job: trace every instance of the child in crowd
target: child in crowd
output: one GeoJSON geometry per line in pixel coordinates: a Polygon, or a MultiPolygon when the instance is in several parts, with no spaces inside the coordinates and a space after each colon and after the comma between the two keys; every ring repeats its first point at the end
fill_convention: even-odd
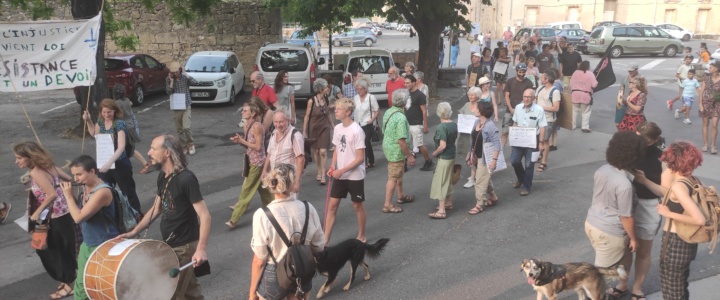
{"type": "Polygon", "coordinates": [[[689,118],[691,108],[694,101],[695,90],[700,94],[700,85],[696,79],[694,79],[695,72],[694,68],[687,71],[687,77],[682,81],[680,85],[683,90],[682,97],[683,101],[683,105],[682,109],[676,109],[675,114],[675,119],[679,118],[680,113],[685,113],[685,119],[683,123],[688,125],[692,124],[689,118]]]}
{"type": "Polygon", "coordinates": [[[709,63],[710,55],[710,54],[706,46],[705,47],[701,47],[701,51],[700,55],[703,65],[707,65],[709,63]]]}
{"type": "Polygon", "coordinates": [[[692,56],[692,47],[686,47],[685,46],[683,55],[683,60],[688,57],[691,56],[692,56]]]}
{"type": "Polygon", "coordinates": [[[527,69],[525,77],[529,79],[533,84],[533,88],[537,88],[538,86],[539,75],[539,70],[535,63],[536,63],[536,59],[533,57],[528,57],[526,60],[527,69]]]}

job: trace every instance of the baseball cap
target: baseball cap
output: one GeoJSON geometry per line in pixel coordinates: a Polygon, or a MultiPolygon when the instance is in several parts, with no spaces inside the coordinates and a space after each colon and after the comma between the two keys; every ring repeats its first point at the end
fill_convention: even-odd
{"type": "Polygon", "coordinates": [[[179,70],[181,66],[179,62],[173,61],[168,66],[169,71],[171,72],[175,72],[179,70]]]}
{"type": "Polygon", "coordinates": [[[636,64],[632,64],[629,69],[628,71],[637,71],[639,68],[640,67],[636,64]]]}
{"type": "Polygon", "coordinates": [[[472,56],[481,57],[482,57],[482,54],[480,52],[476,52],[472,54],[474,55],[472,56]]]}
{"type": "Polygon", "coordinates": [[[527,65],[525,63],[521,63],[516,66],[516,70],[521,70],[526,71],[527,69],[527,65]]]}

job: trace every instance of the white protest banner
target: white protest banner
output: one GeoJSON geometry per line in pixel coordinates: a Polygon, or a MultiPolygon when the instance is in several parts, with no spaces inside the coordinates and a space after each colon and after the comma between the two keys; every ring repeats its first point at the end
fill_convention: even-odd
{"type": "MultiPolygon", "coordinates": [[[[112,157],[115,151],[114,143],[110,134],[98,134],[95,136],[96,142],[96,160],[98,168],[102,168],[112,157]]],[[[115,165],[114,161],[110,168],[111,169],[115,169],[115,165]]]]}
{"type": "MultiPolygon", "coordinates": [[[[483,144],[483,156],[485,159],[486,166],[489,166],[493,160],[494,154],[495,149],[492,143],[488,142],[483,144]]],[[[506,163],[502,149],[499,152],[498,157],[495,168],[491,173],[494,173],[506,169],[507,167],[506,163]]]]}
{"type": "Polygon", "coordinates": [[[537,147],[537,141],[536,128],[513,127],[509,127],[509,134],[508,141],[510,145],[514,147],[535,148],[537,147]]]}
{"type": "Polygon", "coordinates": [[[3,59],[0,63],[0,92],[21,92],[72,88],[76,86],[86,86],[94,84],[95,60],[98,41],[100,20],[101,15],[88,20],[59,20],[0,23],[0,55],[3,59]]]}
{"type": "Polygon", "coordinates": [[[173,110],[186,110],[186,94],[184,93],[173,93],[170,98],[170,109],[173,110]]]}
{"type": "Polygon", "coordinates": [[[458,131],[461,133],[471,134],[473,127],[478,119],[478,118],[473,115],[465,114],[458,114],[458,131]]]}

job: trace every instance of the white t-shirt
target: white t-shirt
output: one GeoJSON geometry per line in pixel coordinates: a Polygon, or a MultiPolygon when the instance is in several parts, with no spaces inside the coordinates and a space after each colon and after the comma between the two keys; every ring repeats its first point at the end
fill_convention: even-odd
{"type": "Polygon", "coordinates": [[[680,75],[683,78],[677,80],[678,84],[682,84],[682,80],[686,79],[689,70],[692,69],[692,66],[682,63],[679,67],[676,73],[680,75]]]}
{"type": "Polygon", "coordinates": [[[379,110],[379,106],[377,100],[375,96],[369,93],[367,93],[364,100],[362,103],[359,95],[354,95],[353,99],[355,107],[354,112],[354,120],[361,126],[369,125],[369,121],[372,117],[373,112],[377,112],[379,110]]]}
{"type": "MultiPolygon", "coordinates": [[[[536,93],[537,102],[539,105],[548,107],[553,105],[554,102],[561,102],[561,95],[559,89],[551,87],[552,88],[548,88],[544,86],[541,86],[536,93]],[[549,95],[551,91],[553,91],[553,95],[549,95]]],[[[555,122],[555,117],[556,112],[551,112],[545,111],[545,117],[547,122],[555,122]]]]}
{"type": "MultiPolygon", "coordinates": [[[[335,126],[332,143],[335,145],[335,150],[337,157],[337,164],[336,169],[341,169],[350,164],[356,159],[356,150],[365,148],[365,135],[363,130],[357,122],[354,122],[346,127],[341,123],[335,126]]],[[[365,164],[361,163],[359,166],[343,174],[339,179],[350,180],[363,180],[365,177],[365,164]]]]}

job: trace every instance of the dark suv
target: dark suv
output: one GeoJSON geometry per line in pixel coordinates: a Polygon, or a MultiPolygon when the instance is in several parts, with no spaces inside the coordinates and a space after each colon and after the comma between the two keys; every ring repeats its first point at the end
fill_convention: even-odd
{"type": "MultiPolygon", "coordinates": [[[[105,73],[107,80],[107,87],[110,91],[112,97],[112,89],[115,84],[121,84],[125,86],[126,94],[136,107],[144,102],[145,95],[165,90],[165,80],[169,72],[165,64],[146,54],[113,54],[105,57],[104,62],[105,73]]],[[[74,92],[79,103],[85,99],[79,99],[81,87],[75,87],[74,92]]]]}

